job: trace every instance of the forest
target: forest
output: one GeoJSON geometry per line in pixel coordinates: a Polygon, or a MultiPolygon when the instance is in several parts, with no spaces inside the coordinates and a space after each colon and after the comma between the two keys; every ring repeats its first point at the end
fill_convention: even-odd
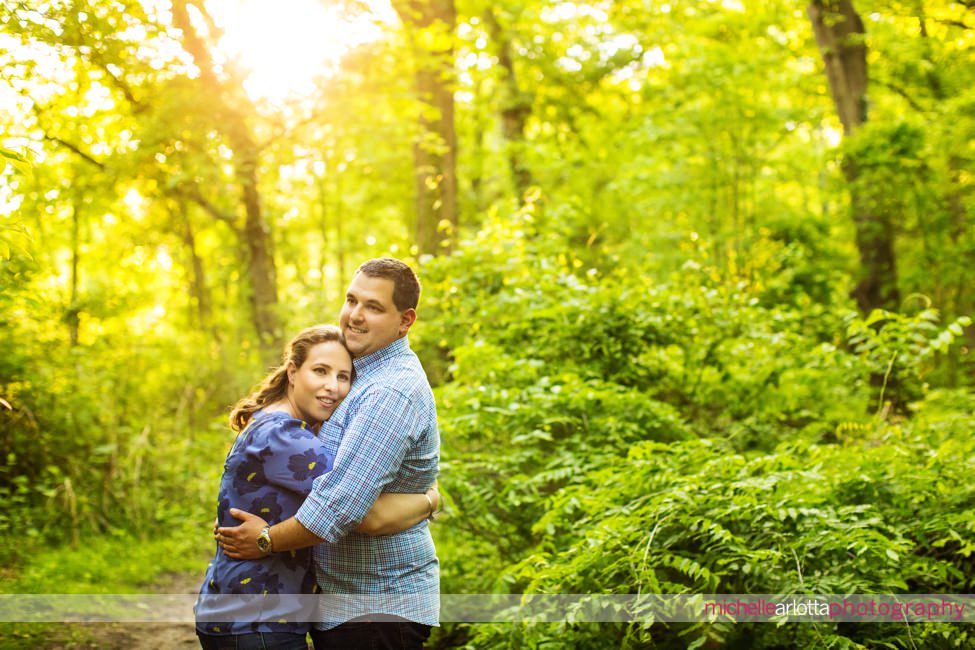
{"type": "MultiPolygon", "coordinates": [[[[391,255],[416,267],[424,289],[410,343],[423,362],[437,401],[445,514],[433,524],[444,594],[963,594],[975,593],[975,326],[975,3],[971,0],[390,0],[7,0],[0,11],[0,593],[139,593],[170,575],[202,576],[213,545],[209,533],[222,463],[235,437],[227,426],[228,409],[279,361],[283,344],[303,326],[336,322],[352,273],[366,259],[391,255]]],[[[445,621],[429,640],[430,648],[967,648],[975,643],[970,626],[946,623],[666,623],[647,618],[638,621],[479,624],[445,621]]],[[[0,649],[86,642],[88,630],[0,622],[0,649]]]]}

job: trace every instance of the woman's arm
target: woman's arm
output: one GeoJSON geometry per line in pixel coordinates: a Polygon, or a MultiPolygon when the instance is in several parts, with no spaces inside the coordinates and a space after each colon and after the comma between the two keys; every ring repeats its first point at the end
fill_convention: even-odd
{"type": "MultiPolygon", "coordinates": [[[[440,496],[436,484],[423,494],[409,493],[382,493],[365,518],[358,526],[357,532],[373,536],[386,535],[402,531],[429,517],[439,510],[440,496]]],[[[227,555],[234,559],[255,559],[265,556],[258,548],[256,540],[261,531],[268,523],[258,516],[231,508],[229,514],[245,523],[232,527],[224,527],[217,529],[216,539],[227,555]]],[[[293,517],[272,527],[270,535],[274,552],[294,550],[315,545],[323,541],[293,517]]]]}
{"type": "Polygon", "coordinates": [[[357,532],[372,536],[387,535],[403,531],[432,516],[439,509],[440,497],[436,484],[423,494],[411,493],[382,493],[357,528],[357,532]]]}

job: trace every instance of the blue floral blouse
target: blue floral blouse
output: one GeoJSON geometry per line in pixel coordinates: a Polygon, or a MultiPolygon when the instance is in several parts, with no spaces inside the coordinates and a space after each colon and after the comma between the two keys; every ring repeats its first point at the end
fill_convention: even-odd
{"type": "MultiPolygon", "coordinates": [[[[237,438],[226,459],[218,496],[217,512],[220,526],[235,526],[241,523],[229,514],[229,508],[234,507],[260,516],[272,525],[292,517],[312,488],[313,480],[331,468],[333,460],[305,422],[293,418],[286,413],[258,411],[237,438]]],[[[311,548],[271,555],[258,560],[235,560],[226,556],[218,544],[213,561],[209,564],[195,609],[198,630],[208,634],[221,635],[275,632],[306,633],[309,626],[299,614],[296,599],[274,598],[273,594],[317,594],[311,548]],[[256,611],[266,622],[252,622],[256,611]],[[253,595],[241,598],[226,598],[222,595],[253,595]]]]}

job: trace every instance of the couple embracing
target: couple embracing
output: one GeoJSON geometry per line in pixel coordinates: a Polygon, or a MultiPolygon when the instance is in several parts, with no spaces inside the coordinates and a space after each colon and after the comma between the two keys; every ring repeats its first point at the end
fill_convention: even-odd
{"type": "Polygon", "coordinates": [[[414,321],[421,288],[413,269],[398,260],[383,258],[362,263],[351,282],[339,318],[340,326],[316,326],[301,331],[287,346],[282,364],[250,395],[239,402],[231,413],[231,427],[239,433],[225,463],[219,494],[216,555],[208,568],[196,607],[197,632],[204,649],[305,649],[308,631],[317,650],[337,648],[421,648],[439,616],[439,565],[427,522],[440,505],[436,485],[439,457],[439,437],[433,396],[420,362],[409,346],[407,334],[414,321]],[[261,610],[260,620],[248,619],[247,596],[268,602],[283,594],[318,594],[313,618],[282,596],[261,610]]]}

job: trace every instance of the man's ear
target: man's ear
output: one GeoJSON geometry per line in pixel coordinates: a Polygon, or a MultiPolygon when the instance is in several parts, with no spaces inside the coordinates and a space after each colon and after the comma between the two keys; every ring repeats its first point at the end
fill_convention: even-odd
{"type": "Polygon", "coordinates": [[[416,320],[417,316],[415,309],[410,308],[401,313],[401,321],[399,325],[399,332],[400,336],[405,335],[416,320]]]}

